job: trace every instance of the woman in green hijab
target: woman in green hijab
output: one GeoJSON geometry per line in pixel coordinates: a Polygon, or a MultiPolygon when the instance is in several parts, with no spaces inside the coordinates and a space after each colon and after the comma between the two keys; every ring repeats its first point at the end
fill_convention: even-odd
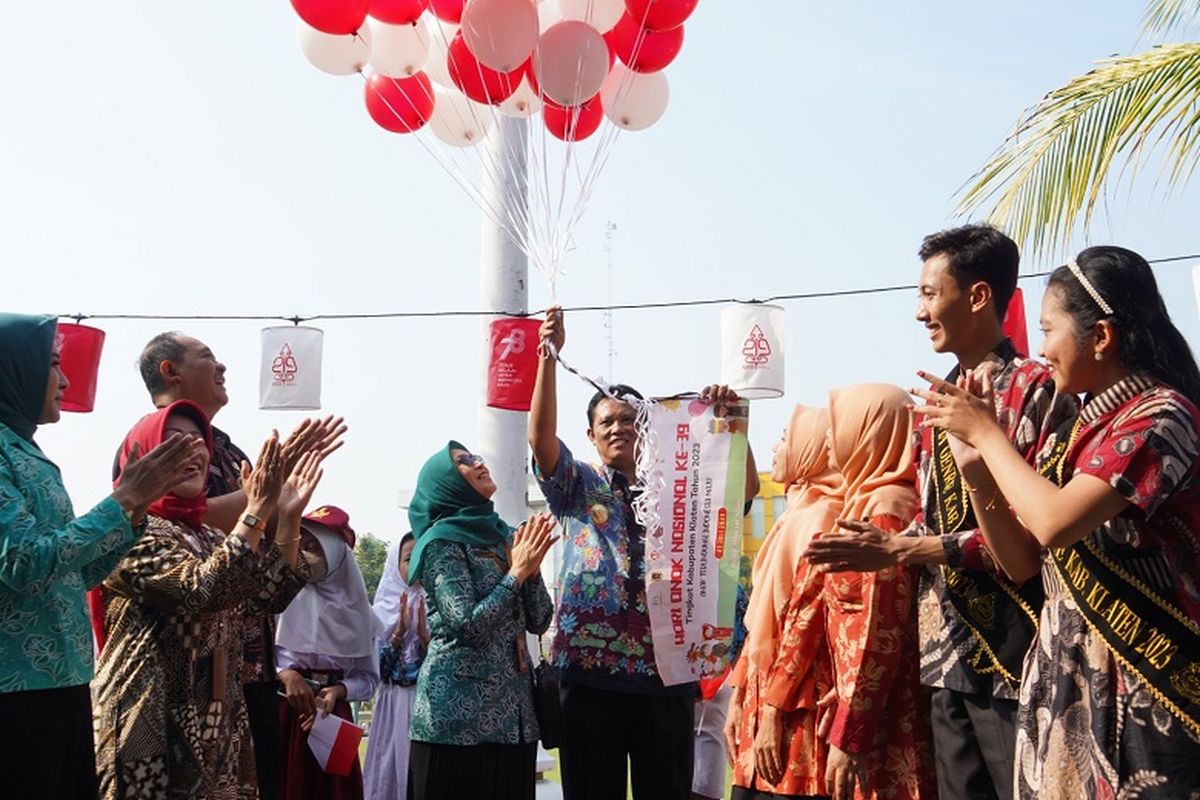
{"type": "Polygon", "coordinates": [[[142,519],[149,504],[175,486],[194,457],[205,448],[204,443],[177,436],[127,466],[118,489],[84,516],[75,517],[58,469],[33,440],[38,425],[59,421],[63,391],[69,385],[59,368],[55,317],[0,314],[0,721],[0,752],[10,766],[3,776],[4,796],[48,798],[96,797],[97,791],[88,682],[92,679],[92,638],[85,609],[84,590],[100,583],[130,547],[142,528],[142,519]]]}
{"type": "Polygon", "coordinates": [[[408,512],[416,543],[410,559],[410,580],[419,581],[427,593],[430,645],[419,674],[411,727],[410,773],[415,800],[462,797],[484,800],[533,800],[535,789],[535,756],[539,736],[532,698],[532,663],[526,645],[526,633],[541,635],[548,628],[554,609],[539,570],[544,555],[555,541],[553,518],[538,514],[515,531],[497,515],[490,499],[497,489],[482,459],[453,440],[424,463],[408,512]]]}

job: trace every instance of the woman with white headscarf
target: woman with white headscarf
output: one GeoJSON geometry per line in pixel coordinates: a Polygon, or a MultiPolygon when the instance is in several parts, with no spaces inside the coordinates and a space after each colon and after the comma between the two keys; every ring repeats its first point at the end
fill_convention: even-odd
{"type": "Polygon", "coordinates": [[[370,606],[364,579],[352,551],[354,536],[347,513],[333,506],[323,506],[303,518],[300,547],[313,576],[280,617],[276,636],[275,657],[285,696],[281,704],[281,735],[285,755],[280,771],[279,797],[285,800],[360,800],[363,796],[362,774],[356,757],[348,776],[325,774],[306,744],[317,711],[352,720],[349,702],[370,699],[379,683],[376,638],[382,628],[370,606]]]}
{"type": "Polygon", "coordinates": [[[378,638],[381,684],[372,719],[364,768],[364,793],[367,800],[394,800],[408,797],[408,785],[410,740],[409,731],[419,669],[427,649],[430,635],[426,617],[424,592],[416,582],[409,584],[409,564],[415,540],[411,532],[389,548],[383,575],[376,592],[373,608],[385,632],[378,638]]]}

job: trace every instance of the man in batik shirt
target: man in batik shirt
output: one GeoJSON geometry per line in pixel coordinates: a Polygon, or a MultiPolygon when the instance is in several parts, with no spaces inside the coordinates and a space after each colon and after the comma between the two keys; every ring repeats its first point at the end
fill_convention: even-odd
{"type": "MultiPolygon", "coordinates": [[[[891,536],[860,522],[845,525],[854,532],[825,535],[810,544],[807,557],[832,569],[871,571],[898,564],[920,565],[919,615],[922,683],[932,689],[932,719],[940,797],[1006,800],[1011,799],[1017,694],[1023,657],[1035,633],[1043,595],[1040,576],[1015,585],[996,567],[976,523],[971,504],[995,502],[995,497],[977,497],[961,477],[945,431],[922,429],[916,453],[922,510],[905,536],[891,536]]],[[[1016,287],[1019,259],[1016,243],[990,226],[970,225],[926,236],[919,251],[922,262],[917,319],[925,325],[935,352],[953,354],[959,363],[946,379],[955,381],[963,369],[991,372],[997,416],[1017,450],[1032,464],[1043,440],[1076,412],[1075,398],[1056,396],[1051,375],[1044,366],[1021,355],[1003,333],[1002,320],[1016,287]]]]}
{"type": "MultiPolygon", "coordinates": [[[[689,800],[693,767],[693,703],[699,692],[695,682],[665,687],[657,671],[645,594],[644,530],[632,510],[635,488],[636,410],[629,404],[598,393],[587,406],[588,434],[601,463],[595,466],[578,460],[557,436],[556,362],[547,348],[541,354],[528,427],[535,471],[550,509],[564,527],[562,578],[559,591],[552,659],[562,670],[563,737],[560,747],[564,800],[625,800],[627,775],[631,776],[634,800],[689,800]]],[[[561,308],[550,308],[540,336],[560,351],[565,339],[561,308]]],[[[737,398],[724,387],[709,387],[701,398],[718,403],[737,398]]],[[[746,497],[756,494],[758,482],[752,455],[748,454],[746,497]]],[[[641,396],[623,384],[612,388],[615,396],[641,396]]]]}

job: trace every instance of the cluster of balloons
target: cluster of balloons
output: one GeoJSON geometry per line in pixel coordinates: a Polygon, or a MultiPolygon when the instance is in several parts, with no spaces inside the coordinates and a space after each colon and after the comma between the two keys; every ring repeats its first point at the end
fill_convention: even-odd
{"type": "Polygon", "coordinates": [[[301,19],[297,32],[303,54],[319,69],[337,75],[361,73],[365,76],[364,99],[371,118],[386,130],[407,134],[428,125],[435,136],[451,146],[470,146],[484,139],[497,114],[525,118],[540,112],[547,131],[563,141],[579,141],[595,133],[605,116],[622,129],[641,130],[655,123],[665,111],[670,91],[663,69],[678,56],[684,40],[684,24],[699,0],[290,0],[301,19]]]}

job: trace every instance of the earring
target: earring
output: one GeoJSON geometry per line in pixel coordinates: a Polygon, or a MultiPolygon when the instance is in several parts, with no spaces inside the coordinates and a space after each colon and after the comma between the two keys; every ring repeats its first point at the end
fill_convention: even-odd
{"type": "Polygon", "coordinates": [[[1100,361],[1102,361],[1103,357],[1101,352],[1097,351],[1094,355],[1095,355],[1095,360],[1099,362],[1100,361]]]}

